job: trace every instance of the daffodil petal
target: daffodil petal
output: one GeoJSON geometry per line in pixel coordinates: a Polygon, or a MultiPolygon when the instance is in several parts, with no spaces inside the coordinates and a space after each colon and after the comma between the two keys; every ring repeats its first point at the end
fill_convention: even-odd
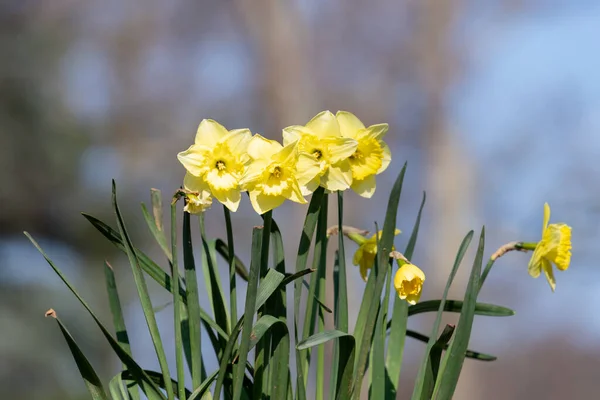
{"type": "Polygon", "coordinates": [[[235,212],[237,211],[241,198],[241,192],[237,189],[231,189],[227,190],[212,190],[212,194],[214,198],[215,198],[229,209],[230,211],[235,212]]]}
{"type": "Polygon", "coordinates": [[[283,140],[283,145],[285,146],[293,142],[297,141],[301,138],[303,134],[313,134],[308,131],[303,126],[295,125],[288,127],[284,128],[282,132],[283,140]]]}
{"type": "Polygon", "coordinates": [[[353,259],[353,265],[358,266],[363,256],[363,249],[360,245],[354,254],[353,259]]]}
{"type": "Polygon", "coordinates": [[[204,180],[200,178],[195,176],[188,172],[187,171],[184,177],[183,185],[185,189],[196,192],[207,191],[209,190],[208,184],[204,180]]]}
{"type": "Polygon", "coordinates": [[[338,111],[336,114],[336,118],[339,124],[340,130],[342,136],[356,139],[358,132],[366,128],[363,123],[353,114],[349,112],[345,111],[338,111]]]}
{"type": "Polygon", "coordinates": [[[305,126],[314,133],[314,135],[322,138],[327,137],[336,137],[340,136],[340,128],[337,120],[335,116],[329,111],[323,111],[310,120],[305,126]]]}
{"type": "Polygon", "coordinates": [[[546,278],[553,292],[555,291],[556,283],[553,270],[552,268],[552,264],[548,261],[544,259],[542,259],[542,268],[544,272],[546,278]]]}
{"type": "Polygon", "coordinates": [[[328,138],[324,141],[328,145],[329,159],[330,163],[334,164],[338,162],[346,159],[352,155],[356,150],[358,145],[357,141],[351,138],[338,137],[336,138],[328,138]]]}
{"type": "Polygon", "coordinates": [[[230,131],[225,140],[226,140],[227,144],[232,152],[238,154],[246,154],[249,143],[252,138],[252,132],[248,129],[237,129],[230,131]]]}
{"type": "Polygon", "coordinates": [[[300,153],[298,156],[298,160],[296,164],[296,179],[302,190],[302,194],[305,196],[315,191],[319,185],[320,181],[319,174],[321,171],[319,164],[314,158],[304,153],[300,153]]]}
{"type": "Polygon", "coordinates": [[[370,126],[366,129],[365,134],[369,137],[373,138],[377,140],[382,140],[388,131],[390,126],[386,123],[381,123],[383,124],[377,124],[370,126]]]}
{"type": "Polygon", "coordinates": [[[300,204],[306,204],[307,200],[303,197],[303,194],[300,187],[296,184],[291,188],[291,192],[289,196],[290,200],[300,204]]]}
{"type": "Polygon", "coordinates": [[[382,166],[378,169],[377,174],[381,173],[387,169],[391,161],[391,152],[389,147],[385,142],[381,141],[378,143],[381,145],[383,153],[382,162],[382,166]]]}
{"type": "Polygon", "coordinates": [[[291,142],[285,146],[272,156],[273,161],[281,163],[286,163],[295,162],[294,158],[297,158],[297,149],[296,142],[291,142]]]}
{"type": "Polygon", "coordinates": [[[177,154],[178,159],[188,172],[196,176],[201,176],[208,171],[204,164],[204,160],[205,158],[202,152],[198,150],[197,145],[192,145],[186,150],[177,154]]]}
{"type": "Polygon", "coordinates": [[[544,211],[543,228],[542,232],[544,232],[548,226],[548,225],[550,218],[551,210],[550,212],[550,207],[548,203],[545,203],[544,206],[544,211]]]}
{"type": "Polygon", "coordinates": [[[281,144],[274,140],[270,140],[265,138],[259,134],[255,134],[249,142],[248,147],[248,154],[252,159],[268,158],[282,149],[281,144]]]}
{"type": "Polygon", "coordinates": [[[223,138],[228,135],[227,129],[216,121],[209,119],[203,119],[199,125],[195,139],[195,143],[201,145],[209,147],[213,147],[223,138]]]}
{"type": "Polygon", "coordinates": [[[539,277],[542,267],[542,247],[539,243],[535,249],[531,258],[528,265],[528,271],[529,275],[535,278],[539,277]]]}
{"type": "Polygon", "coordinates": [[[321,178],[321,185],[328,190],[333,191],[341,190],[345,190],[351,186],[352,180],[352,172],[349,164],[346,160],[338,163],[329,167],[325,173],[321,178]]]}
{"type": "Polygon", "coordinates": [[[254,160],[248,164],[244,173],[239,183],[242,190],[249,190],[253,189],[256,184],[260,179],[265,169],[268,165],[268,161],[261,159],[257,160],[254,160]]]}
{"type": "Polygon", "coordinates": [[[275,196],[265,195],[259,192],[253,191],[249,193],[250,200],[253,207],[256,212],[261,215],[281,205],[285,201],[285,197],[281,196],[275,196]]]}
{"type": "Polygon", "coordinates": [[[364,281],[366,282],[368,278],[368,273],[369,269],[370,269],[365,262],[360,263],[359,271],[360,269],[360,274],[363,280],[364,281]]]}
{"type": "Polygon", "coordinates": [[[362,180],[353,180],[351,187],[353,191],[357,193],[360,196],[366,198],[371,198],[375,192],[376,186],[376,179],[374,175],[371,175],[362,180]]]}

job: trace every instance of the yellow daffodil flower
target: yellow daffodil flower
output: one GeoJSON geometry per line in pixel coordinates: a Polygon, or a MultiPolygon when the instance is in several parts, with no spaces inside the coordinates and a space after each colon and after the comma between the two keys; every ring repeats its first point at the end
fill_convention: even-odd
{"type": "Polygon", "coordinates": [[[380,124],[369,126],[367,129],[362,122],[353,114],[345,111],[337,111],[336,118],[339,124],[342,136],[356,140],[358,144],[356,150],[349,158],[353,179],[351,187],[356,193],[363,197],[368,198],[372,197],[376,188],[376,181],[375,176],[381,173],[389,166],[391,159],[391,153],[388,146],[383,139],[388,130],[388,124],[380,124]]]}
{"type": "Polygon", "coordinates": [[[186,204],[183,210],[191,214],[200,214],[212,206],[212,197],[207,184],[196,178],[187,172],[184,181],[184,187],[186,187],[188,191],[186,194],[186,204]]]}
{"type": "Polygon", "coordinates": [[[416,304],[420,298],[423,284],[425,280],[425,275],[422,270],[412,263],[405,263],[400,266],[394,277],[394,286],[400,299],[405,300],[412,305],[416,304]]]}
{"type": "Polygon", "coordinates": [[[297,141],[299,153],[306,153],[319,165],[319,173],[302,187],[302,194],[307,195],[313,192],[319,185],[330,191],[343,190],[349,188],[352,183],[352,172],[348,159],[356,150],[358,144],[354,139],[341,136],[339,124],[334,115],[329,111],[323,111],[317,115],[304,126],[291,126],[283,129],[283,136],[284,146],[297,141]]]}
{"type": "Polygon", "coordinates": [[[528,272],[533,278],[538,278],[542,269],[553,292],[556,284],[552,266],[553,263],[561,271],[568,269],[571,257],[571,227],[563,223],[549,224],[550,214],[550,208],[547,202],[544,205],[544,213],[542,237],[541,241],[536,246],[528,266],[528,272]]]}
{"type": "MultiPolygon", "coordinates": [[[[377,239],[381,239],[382,231],[378,231],[378,238],[375,233],[368,239],[358,234],[351,234],[347,236],[356,242],[359,246],[353,257],[353,263],[355,266],[359,266],[360,273],[363,280],[367,282],[367,272],[373,267],[376,255],[377,255],[377,239]]],[[[397,235],[401,233],[401,230],[396,229],[394,234],[397,235]]]]}
{"type": "Polygon", "coordinates": [[[279,206],[287,199],[303,204],[307,202],[302,194],[301,186],[306,184],[318,174],[319,170],[318,163],[306,153],[298,153],[297,142],[292,142],[284,147],[276,141],[267,139],[257,134],[252,137],[248,147],[249,160],[246,172],[241,181],[242,187],[249,192],[251,204],[257,213],[262,214],[279,206]]]}
{"type": "MultiPolygon", "coordinates": [[[[190,175],[200,181],[196,183],[205,182],[214,197],[232,211],[236,211],[239,205],[241,194],[239,183],[242,177],[248,157],[247,148],[252,135],[248,129],[238,129],[229,131],[217,122],[209,119],[203,119],[199,125],[194,144],[185,151],[179,153],[178,158],[190,175]]],[[[188,178],[188,182],[192,182],[193,178],[188,178]]]]}

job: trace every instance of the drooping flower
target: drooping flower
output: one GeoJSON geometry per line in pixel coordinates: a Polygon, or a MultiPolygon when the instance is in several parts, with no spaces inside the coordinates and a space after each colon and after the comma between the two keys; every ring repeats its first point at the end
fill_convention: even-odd
{"type": "Polygon", "coordinates": [[[537,245],[529,262],[528,271],[533,278],[538,278],[542,269],[553,292],[556,285],[552,264],[562,271],[568,269],[571,257],[571,227],[563,223],[549,224],[550,214],[550,208],[547,202],[545,203],[542,235],[542,239],[537,245]]]}
{"type": "Polygon", "coordinates": [[[405,262],[400,267],[400,259],[399,261],[399,268],[394,277],[394,286],[400,299],[405,300],[412,305],[416,304],[420,298],[423,284],[425,280],[425,275],[422,270],[415,265],[414,264],[405,262]]]}
{"type": "Polygon", "coordinates": [[[341,136],[339,124],[334,115],[329,111],[323,111],[310,120],[305,126],[291,126],[283,129],[283,136],[284,146],[297,141],[299,153],[305,153],[318,163],[319,173],[301,187],[304,195],[311,194],[319,185],[331,191],[348,189],[352,183],[352,172],[348,159],[355,151],[358,144],[354,139],[341,136]]]}
{"type": "Polygon", "coordinates": [[[339,124],[342,136],[356,140],[358,144],[356,150],[349,158],[353,179],[351,187],[356,193],[365,198],[370,198],[374,194],[376,187],[376,181],[375,176],[381,173],[388,167],[391,160],[391,153],[388,146],[383,139],[389,128],[388,124],[378,124],[367,127],[352,113],[344,111],[337,111],[336,118],[339,124]]]}
{"type": "MultiPolygon", "coordinates": [[[[359,266],[360,273],[363,280],[367,282],[367,275],[369,270],[373,267],[376,255],[377,255],[377,240],[381,238],[382,231],[378,231],[378,235],[374,234],[368,239],[359,234],[349,234],[348,237],[356,242],[359,246],[353,257],[353,263],[355,266],[359,266]]],[[[397,235],[401,233],[401,230],[396,229],[394,234],[397,235]]]]}
{"type": "Polygon", "coordinates": [[[297,142],[292,142],[284,147],[276,141],[267,139],[257,134],[252,137],[248,147],[249,160],[246,172],[241,181],[242,188],[248,191],[251,203],[257,213],[262,214],[279,206],[287,199],[303,204],[307,202],[302,194],[301,186],[305,185],[318,174],[319,168],[318,163],[305,153],[298,153],[297,142]]]}
{"type": "Polygon", "coordinates": [[[200,214],[209,209],[212,204],[212,198],[207,184],[196,178],[187,171],[183,180],[183,184],[187,191],[185,196],[187,200],[182,210],[192,214],[200,214]]]}
{"type": "Polygon", "coordinates": [[[187,178],[188,183],[197,180],[196,185],[206,184],[214,197],[232,211],[236,212],[241,198],[240,181],[244,172],[246,162],[248,158],[247,149],[252,135],[248,129],[238,129],[229,131],[217,122],[209,119],[203,119],[199,125],[194,144],[185,151],[179,153],[178,158],[191,176],[187,178]]]}

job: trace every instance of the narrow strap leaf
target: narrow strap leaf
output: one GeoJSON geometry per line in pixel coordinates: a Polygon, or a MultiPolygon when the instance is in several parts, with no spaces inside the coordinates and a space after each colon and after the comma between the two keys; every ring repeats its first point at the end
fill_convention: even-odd
{"type": "MultiPolygon", "coordinates": [[[[471,231],[467,233],[460,246],[452,269],[447,281],[439,307],[437,312],[436,317],[426,349],[425,354],[428,355],[436,340],[439,329],[446,300],[450,287],[472,239],[474,231],[471,231]]],[[[424,387],[423,387],[428,359],[427,357],[424,357],[421,363],[411,398],[413,400],[420,400],[424,387]]]]}
{"type": "Polygon", "coordinates": [[[167,395],[169,399],[173,399],[174,395],[167,361],[157,323],[143,273],[141,268],[134,248],[129,237],[117,203],[116,185],[113,179],[112,188],[112,198],[113,208],[116,215],[118,227],[125,244],[126,250],[133,274],[138,293],[144,314],[163,376],[166,386],[167,395]]]}
{"type": "Polygon", "coordinates": [[[54,318],[58,324],[61,331],[77,365],[79,371],[91,395],[93,400],[107,400],[109,399],[96,372],[75,341],[67,329],[57,316],[54,310],[49,310],[46,314],[46,316],[50,316],[54,318]]]}
{"type": "Polygon", "coordinates": [[[477,297],[479,290],[485,240],[485,228],[482,228],[480,236],[478,250],[473,265],[468,285],[466,290],[461,313],[454,337],[442,361],[433,394],[433,398],[437,400],[450,400],[453,396],[464,361],[474,319],[476,302],[477,297]]]}
{"type": "Polygon", "coordinates": [[[79,294],[67,279],[60,269],[54,263],[41,248],[37,242],[33,239],[29,233],[24,232],[25,236],[29,239],[36,248],[55,272],[84,307],[92,317],[109,343],[112,349],[132,373],[141,387],[145,394],[149,397],[153,394],[157,396],[161,399],[165,399],[164,395],[144,371],[121,346],[104,326],[93,312],[85,300],[79,294]]]}
{"type": "MultiPolygon", "coordinates": [[[[386,385],[386,398],[392,399],[397,397],[398,388],[403,357],[409,306],[407,302],[395,294],[393,305],[392,317],[388,326],[390,333],[386,357],[386,372],[387,376],[386,385]]],[[[426,201],[426,195],[424,191],[422,199],[414,226],[405,250],[404,255],[410,260],[412,259],[418,236],[423,209],[426,201]]]]}

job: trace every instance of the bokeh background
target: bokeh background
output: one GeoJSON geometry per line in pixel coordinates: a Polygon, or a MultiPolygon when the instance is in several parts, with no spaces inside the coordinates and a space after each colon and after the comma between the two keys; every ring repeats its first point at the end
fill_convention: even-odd
{"type": "MultiPolygon", "coordinates": [[[[145,226],[138,203],[149,202],[149,188],[160,188],[167,199],[180,184],[184,172],[175,155],[190,145],[201,118],[215,118],[230,129],[244,127],[277,139],[283,126],[303,124],[322,109],[354,111],[366,124],[389,122],[393,164],[380,178],[374,199],[366,200],[349,193],[346,197],[346,223],[368,229],[381,220],[391,184],[405,160],[409,165],[400,207],[399,228],[410,233],[423,190],[428,193],[423,226],[413,261],[428,273],[423,299],[439,297],[456,251],[466,231],[487,225],[487,255],[511,240],[536,241],[540,235],[543,202],[551,203],[554,221],[573,225],[573,256],[570,270],[557,274],[557,290],[553,295],[544,279],[532,280],[526,272],[528,255],[511,252],[497,263],[479,299],[513,308],[518,314],[504,319],[477,317],[470,347],[499,356],[494,363],[466,362],[456,395],[457,399],[596,399],[600,367],[600,274],[598,270],[600,147],[600,2],[592,0],[287,0],[128,1],[114,0],[1,1],[0,6],[0,317],[0,399],[85,399],[88,394],[56,325],[42,316],[50,306],[56,309],[106,381],[120,368],[93,322],[22,234],[23,229],[31,232],[110,327],[110,319],[103,278],[103,260],[108,259],[116,269],[135,355],[148,369],[158,369],[126,260],[79,215],[85,211],[114,224],[110,203],[110,178],[116,178],[120,202],[135,243],[160,260],[160,253],[145,226]]],[[[293,256],[305,207],[285,204],[273,214],[283,228],[288,253],[293,256]]],[[[251,226],[261,223],[246,201],[234,218],[238,251],[247,261],[251,226]]],[[[400,398],[408,398],[424,346],[408,338],[400,398]]],[[[224,237],[222,210],[216,204],[207,216],[209,235],[224,237]]],[[[158,315],[166,341],[172,336],[169,306],[158,315]]],[[[410,319],[412,328],[429,333],[431,316],[410,319]]],[[[469,268],[463,268],[450,296],[460,298],[469,268]]],[[[350,270],[350,290],[360,294],[364,285],[356,270],[350,270]]],[[[168,303],[168,294],[151,285],[156,306],[168,303]]],[[[407,238],[398,236],[396,245],[403,249],[407,238]]],[[[347,244],[349,264],[355,246],[347,244]]],[[[352,305],[357,312],[360,299],[357,294],[352,305]]]]}

